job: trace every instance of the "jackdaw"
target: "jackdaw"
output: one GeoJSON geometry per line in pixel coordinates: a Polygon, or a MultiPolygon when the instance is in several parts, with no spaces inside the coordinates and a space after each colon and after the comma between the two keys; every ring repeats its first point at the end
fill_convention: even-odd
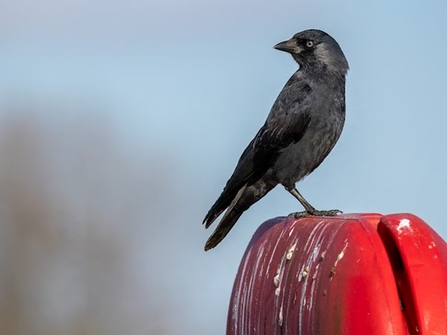
{"type": "Polygon", "coordinates": [[[299,216],[313,215],[320,216],[331,216],[342,213],[338,210],[319,211],[309,204],[295,187],[295,183],[301,180],[319,166],[334,146],[341,134],[345,119],[345,85],[346,75],[349,68],[348,63],[338,43],[326,33],[320,30],[311,29],[295,34],[291,39],[277,44],[274,48],[291,54],[294,60],[299,64],[299,68],[288,81],[277,98],[264,124],[242,154],[234,171],[220,196],[208,212],[203,222],[207,228],[226,210],[216,229],[205,244],[205,251],[213,248],[224,239],[244,211],[264,196],[278,184],[282,184],[305,208],[305,212],[295,213],[299,216]]]}

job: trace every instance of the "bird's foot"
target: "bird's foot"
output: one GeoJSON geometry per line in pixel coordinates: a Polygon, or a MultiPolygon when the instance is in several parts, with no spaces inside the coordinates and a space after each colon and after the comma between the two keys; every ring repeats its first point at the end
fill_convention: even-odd
{"type": "Polygon", "coordinates": [[[309,216],[335,216],[344,212],[341,211],[336,209],[332,210],[322,210],[306,211],[298,212],[290,214],[290,216],[292,216],[297,219],[299,218],[303,218],[309,216]]]}

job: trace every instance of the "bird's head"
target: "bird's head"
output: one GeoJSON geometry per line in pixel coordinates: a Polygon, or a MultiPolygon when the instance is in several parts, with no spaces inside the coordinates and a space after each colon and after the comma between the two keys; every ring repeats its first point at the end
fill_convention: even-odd
{"type": "Polygon", "coordinates": [[[348,63],[338,43],[329,35],[321,30],[312,29],[310,30],[306,30],[296,34],[290,39],[274,46],[275,49],[290,53],[294,59],[298,62],[301,68],[318,71],[323,70],[333,73],[346,74],[349,68],[348,63]]]}

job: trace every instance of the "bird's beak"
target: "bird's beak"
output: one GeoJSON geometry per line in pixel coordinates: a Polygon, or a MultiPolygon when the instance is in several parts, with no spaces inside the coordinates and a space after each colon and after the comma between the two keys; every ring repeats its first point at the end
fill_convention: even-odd
{"type": "Polygon", "coordinates": [[[296,40],[292,39],[290,39],[290,40],[282,42],[279,43],[274,46],[275,49],[283,51],[290,53],[296,53],[297,51],[297,47],[296,40]]]}

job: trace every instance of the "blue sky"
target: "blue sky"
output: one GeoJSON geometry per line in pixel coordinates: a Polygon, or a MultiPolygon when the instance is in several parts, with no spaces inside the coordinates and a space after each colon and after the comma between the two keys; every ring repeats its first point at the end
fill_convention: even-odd
{"type": "MultiPolygon", "coordinates": [[[[447,44],[446,1],[378,1],[367,3],[352,1],[243,1],[135,1],[97,1],[17,0],[2,4],[0,22],[0,112],[4,116],[9,106],[19,103],[40,106],[39,116],[48,123],[69,122],[73,118],[103,120],[110,126],[114,141],[123,151],[165,159],[173,174],[166,177],[166,188],[174,193],[172,207],[185,209],[180,233],[165,225],[163,234],[173,236],[174,245],[187,251],[179,259],[176,250],[163,251],[172,264],[172,276],[182,276],[186,288],[180,290],[173,280],[160,283],[164,290],[181,300],[174,308],[180,322],[169,326],[171,334],[190,333],[223,333],[229,296],[238,263],[246,245],[258,225],[266,219],[301,209],[294,199],[279,187],[246,213],[224,243],[214,251],[204,254],[201,249],[210,232],[202,229],[201,220],[220,192],[235,165],[240,154],[262,124],[281,88],[297,67],[291,57],[272,48],[277,43],[304,29],[315,28],[325,30],[339,42],[350,64],[347,87],[347,119],[341,139],[326,161],[298,187],[314,206],[321,209],[338,208],[346,212],[414,213],[426,221],[445,238],[447,234],[445,223],[447,168],[445,131],[447,120],[445,104],[447,44]],[[48,103],[65,106],[74,112],[62,115],[44,108],[48,103]],[[96,115],[90,115],[92,109],[103,111],[96,115]]],[[[152,272],[145,269],[141,279],[152,272]]]]}

